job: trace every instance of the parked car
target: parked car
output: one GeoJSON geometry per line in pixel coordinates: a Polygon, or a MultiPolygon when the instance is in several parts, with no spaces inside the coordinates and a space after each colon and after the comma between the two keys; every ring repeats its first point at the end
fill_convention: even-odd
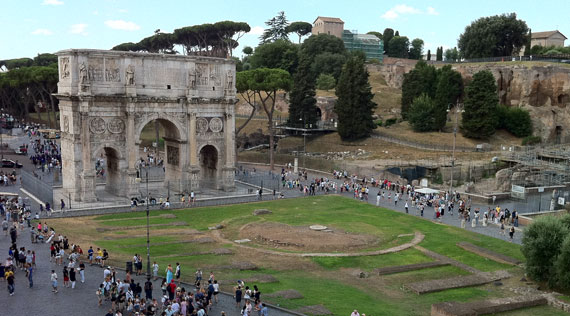
{"type": "Polygon", "coordinates": [[[22,168],[23,166],[22,164],[12,160],[8,159],[3,159],[2,162],[2,168],[22,168]]]}
{"type": "Polygon", "coordinates": [[[15,153],[21,155],[26,155],[27,153],[27,148],[25,146],[21,146],[15,150],[15,153]]]}

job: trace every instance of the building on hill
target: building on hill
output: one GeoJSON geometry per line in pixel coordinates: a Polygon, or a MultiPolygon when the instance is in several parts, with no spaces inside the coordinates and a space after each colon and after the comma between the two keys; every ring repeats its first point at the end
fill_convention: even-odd
{"type": "Polygon", "coordinates": [[[344,26],[344,22],[340,18],[328,17],[324,17],[318,16],[313,23],[312,32],[313,35],[323,34],[327,34],[335,36],[339,38],[342,38],[344,26]]]}
{"type": "Polygon", "coordinates": [[[344,43],[345,47],[348,51],[363,51],[368,59],[372,59],[373,58],[379,60],[381,63],[383,60],[383,53],[384,49],[383,45],[383,41],[374,35],[364,34],[360,34],[356,31],[343,30],[343,34],[342,39],[344,43]]]}
{"type": "Polygon", "coordinates": [[[531,47],[538,45],[544,47],[554,46],[557,47],[564,47],[564,43],[567,37],[563,35],[560,31],[556,30],[555,31],[537,32],[533,32],[531,35],[531,47]]]}

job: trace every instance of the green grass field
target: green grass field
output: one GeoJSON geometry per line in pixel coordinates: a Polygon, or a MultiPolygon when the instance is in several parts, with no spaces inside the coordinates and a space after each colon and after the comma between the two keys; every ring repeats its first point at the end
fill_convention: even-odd
{"type": "MultiPolygon", "coordinates": [[[[303,294],[304,298],[292,300],[272,297],[271,302],[293,309],[309,305],[322,304],[336,315],[348,315],[355,307],[362,313],[373,315],[430,315],[430,304],[447,301],[471,301],[494,297],[515,296],[505,288],[512,285],[520,286],[519,281],[523,273],[521,268],[508,266],[473,254],[456,246],[457,242],[464,241],[524,260],[518,245],[384,209],[339,196],[314,197],[216,207],[155,211],[151,213],[151,224],[177,223],[177,226],[155,226],[151,231],[151,261],[156,260],[163,270],[169,264],[181,263],[184,280],[193,281],[193,271],[200,267],[206,275],[210,270],[214,271],[224,290],[231,292],[234,284],[223,281],[271,274],[278,282],[256,283],[264,294],[293,288],[303,294]],[[397,235],[421,232],[425,237],[420,246],[447,256],[483,271],[509,270],[513,275],[502,288],[491,285],[452,290],[418,296],[403,289],[405,283],[464,275],[469,273],[454,266],[448,266],[382,276],[371,273],[374,268],[434,261],[418,250],[411,248],[399,252],[376,256],[331,258],[327,257],[306,258],[274,255],[258,252],[264,249],[276,251],[299,252],[303,250],[280,249],[253,241],[246,250],[227,240],[239,239],[243,226],[249,223],[283,223],[292,227],[322,224],[347,233],[373,236],[379,239],[379,243],[355,251],[365,251],[388,248],[410,241],[412,237],[397,235]],[[241,271],[231,265],[236,262],[251,262],[259,268],[254,271],[241,271]],[[220,231],[223,239],[217,237],[207,228],[220,223],[226,226],[220,231]],[[273,213],[254,217],[251,211],[265,207],[273,213]],[[230,249],[233,253],[229,255],[216,255],[208,252],[220,248],[230,249]],[[210,243],[195,243],[192,239],[210,237],[210,243]],[[358,278],[359,271],[370,272],[370,278],[362,279],[358,278]]],[[[121,266],[136,253],[146,253],[144,212],[133,212],[95,217],[48,220],[50,225],[63,232],[73,241],[87,248],[91,245],[109,249],[112,264],[121,266]]],[[[503,315],[563,315],[564,313],[549,307],[538,307],[529,312],[506,313],[503,315]]]]}

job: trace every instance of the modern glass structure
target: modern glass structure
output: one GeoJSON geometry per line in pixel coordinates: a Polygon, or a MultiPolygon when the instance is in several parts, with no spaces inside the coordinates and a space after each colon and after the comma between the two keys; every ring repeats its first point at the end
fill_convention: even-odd
{"type": "Polygon", "coordinates": [[[363,51],[368,59],[378,59],[381,63],[383,60],[383,41],[374,35],[364,34],[359,34],[356,32],[352,32],[348,30],[344,30],[342,37],[345,47],[349,51],[363,51]]]}

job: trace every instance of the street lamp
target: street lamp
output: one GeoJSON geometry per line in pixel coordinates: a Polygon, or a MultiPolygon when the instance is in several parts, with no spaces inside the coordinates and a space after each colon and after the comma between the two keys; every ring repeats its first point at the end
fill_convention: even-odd
{"type": "MultiPolygon", "coordinates": [[[[457,103],[454,110],[455,120],[453,132],[453,142],[452,157],[451,168],[450,187],[449,191],[450,197],[453,193],[453,176],[455,161],[455,156],[456,140],[458,125],[458,113],[462,113],[464,112],[462,103],[457,103]]],[[[453,104],[449,102],[447,111],[448,113],[452,111],[451,106],[452,108],[453,104]]]]}
{"type": "Polygon", "coordinates": [[[304,149],[303,151],[305,155],[306,151],[306,134],[305,127],[306,129],[304,116],[301,118],[299,118],[299,121],[302,121],[303,125],[302,129],[303,135],[303,145],[304,149]]]}

